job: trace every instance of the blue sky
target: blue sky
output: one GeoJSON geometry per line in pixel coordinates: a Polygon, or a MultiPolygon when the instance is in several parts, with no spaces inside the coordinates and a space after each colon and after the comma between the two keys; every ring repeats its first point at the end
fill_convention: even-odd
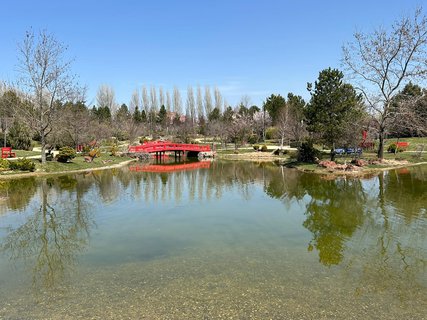
{"type": "Polygon", "coordinates": [[[119,103],[129,103],[132,92],[142,86],[161,86],[171,92],[174,85],[180,87],[184,97],[187,86],[218,86],[229,103],[235,105],[243,95],[249,95],[253,104],[261,105],[263,100],[272,93],[286,95],[289,91],[307,98],[306,83],[315,81],[320,70],[329,67],[340,68],[341,46],[351,40],[355,30],[370,31],[379,26],[388,26],[401,15],[410,13],[423,1],[401,0],[346,1],[330,0],[275,1],[271,0],[161,1],[97,1],[91,0],[57,1],[30,1],[10,0],[0,2],[0,80],[13,81],[16,77],[17,45],[23,38],[26,30],[30,28],[36,31],[46,29],[69,47],[68,55],[74,59],[72,70],[88,88],[87,101],[93,104],[98,87],[102,84],[108,84],[114,88],[119,103]]]}

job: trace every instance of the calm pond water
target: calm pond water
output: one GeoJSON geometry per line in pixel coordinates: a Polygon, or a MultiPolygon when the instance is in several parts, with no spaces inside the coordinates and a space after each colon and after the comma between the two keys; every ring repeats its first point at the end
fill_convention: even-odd
{"type": "Polygon", "coordinates": [[[126,168],[82,174],[0,181],[0,319],[427,319],[427,166],[385,172],[370,178],[342,178],[332,179],[280,167],[272,163],[264,164],[216,161],[175,167],[144,167],[134,164],[126,168]]]}

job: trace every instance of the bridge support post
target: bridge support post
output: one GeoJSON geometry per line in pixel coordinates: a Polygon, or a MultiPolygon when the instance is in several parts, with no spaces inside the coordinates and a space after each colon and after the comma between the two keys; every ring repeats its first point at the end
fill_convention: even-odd
{"type": "Polygon", "coordinates": [[[176,150],[175,152],[174,150],[175,155],[175,159],[181,159],[181,151],[180,150],[176,150]]]}

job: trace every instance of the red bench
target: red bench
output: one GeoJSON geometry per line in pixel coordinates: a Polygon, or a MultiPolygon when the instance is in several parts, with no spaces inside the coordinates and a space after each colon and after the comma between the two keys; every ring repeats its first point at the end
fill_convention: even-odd
{"type": "Polygon", "coordinates": [[[409,146],[409,142],[397,142],[397,147],[400,148],[407,148],[409,146]]]}
{"type": "Polygon", "coordinates": [[[7,158],[16,157],[16,153],[14,152],[12,152],[12,148],[10,147],[2,147],[1,150],[1,157],[3,158],[7,158]]]}

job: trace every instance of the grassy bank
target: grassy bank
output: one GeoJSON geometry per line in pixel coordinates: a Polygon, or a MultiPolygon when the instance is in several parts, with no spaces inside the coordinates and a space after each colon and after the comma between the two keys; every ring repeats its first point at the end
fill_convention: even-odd
{"type": "Polygon", "coordinates": [[[45,174],[63,173],[72,172],[101,169],[105,168],[106,169],[119,166],[135,160],[128,157],[118,157],[110,156],[107,154],[101,154],[101,156],[96,158],[90,163],[84,161],[84,157],[79,155],[70,162],[66,163],[63,163],[55,161],[47,161],[43,166],[39,159],[31,159],[35,164],[35,172],[23,171],[14,171],[8,170],[0,173],[0,178],[17,178],[29,176],[37,176],[45,174]]]}
{"type": "MultiPolygon", "coordinates": [[[[427,153],[424,153],[419,157],[410,152],[403,152],[396,155],[392,153],[385,153],[383,162],[377,162],[361,167],[356,167],[352,170],[347,171],[338,169],[324,168],[315,163],[304,163],[298,162],[294,159],[291,159],[285,163],[285,166],[295,168],[301,171],[312,172],[321,174],[336,175],[353,175],[362,176],[377,173],[381,171],[414,166],[419,165],[427,164],[427,153]]],[[[346,156],[336,156],[335,162],[339,165],[343,165],[350,164],[354,157],[346,156]]],[[[364,160],[368,162],[371,160],[377,160],[376,153],[364,153],[360,159],[364,160]]],[[[329,160],[328,156],[324,155],[322,160],[329,160]]]]}
{"type": "MultiPolygon", "coordinates": [[[[409,144],[408,148],[405,150],[410,151],[417,151],[417,147],[420,145],[425,145],[425,149],[423,150],[427,151],[427,137],[411,137],[409,138],[401,138],[400,137],[399,142],[408,142],[409,144]]],[[[386,151],[389,145],[390,145],[397,142],[397,141],[396,137],[392,139],[387,139],[385,142],[385,146],[384,150],[386,151]]]]}
{"type": "Polygon", "coordinates": [[[15,152],[17,157],[25,157],[36,156],[40,156],[40,151],[35,151],[19,150],[13,150],[13,152],[15,152]]]}
{"type": "Polygon", "coordinates": [[[111,166],[127,161],[132,159],[128,157],[118,157],[110,156],[107,154],[101,154],[101,156],[96,158],[91,162],[85,162],[83,156],[78,156],[71,161],[67,163],[63,163],[56,161],[49,161],[43,166],[38,160],[36,163],[36,171],[47,172],[62,172],[93,169],[111,166]]]}
{"type": "MultiPolygon", "coordinates": [[[[297,152],[293,150],[287,150],[285,155],[277,156],[273,155],[271,151],[267,152],[258,152],[248,149],[239,149],[237,154],[232,150],[217,151],[217,158],[220,159],[240,161],[252,161],[257,162],[274,161],[278,161],[286,167],[295,168],[302,171],[311,172],[322,174],[335,175],[365,175],[395,168],[408,167],[427,163],[427,151],[421,154],[414,152],[408,151],[395,154],[386,152],[382,163],[369,164],[363,167],[358,167],[348,171],[321,167],[315,163],[305,163],[297,162],[296,158],[297,152]]],[[[339,165],[345,165],[350,164],[354,157],[351,155],[338,155],[334,161],[339,165]]],[[[377,160],[376,152],[364,152],[360,158],[366,161],[377,160]]],[[[322,160],[329,160],[329,154],[325,152],[322,156],[322,160]]]]}

